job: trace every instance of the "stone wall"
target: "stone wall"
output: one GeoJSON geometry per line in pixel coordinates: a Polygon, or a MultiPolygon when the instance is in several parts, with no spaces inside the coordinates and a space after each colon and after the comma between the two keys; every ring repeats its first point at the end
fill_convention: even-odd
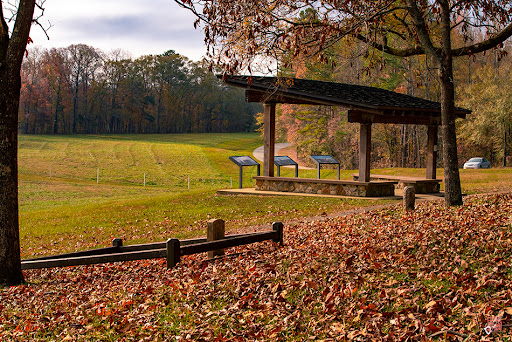
{"type": "Polygon", "coordinates": [[[311,179],[291,178],[265,177],[261,176],[259,177],[254,177],[256,181],[255,189],[261,191],[291,192],[302,193],[332,195],[363,197],[371,197],[394,196],[394,184],[397,182],[366,182],[311,179]]]}
{"type": "MultiPolygon", "coordinates": [[[[415,189],[415,193],[417,194],[440,193],[440,184],[441,180],[435,179],[423,179],[411,177],[406,177],[386,175],[371,175],[370,178],[373,181],[397,181],[396,188],[398,189],[402,189],[407,186],[413,186],[415,189]]],[[[358,174],[352,174],[354,181],[358,181],[358,174]]]]}

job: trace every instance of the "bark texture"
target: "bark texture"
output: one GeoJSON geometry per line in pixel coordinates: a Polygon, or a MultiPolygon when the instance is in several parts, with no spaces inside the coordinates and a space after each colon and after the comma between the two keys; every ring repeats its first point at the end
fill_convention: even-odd
{"type": "Polygon", "coordinates": [[[2,1],[0,1],[0,123],[0,284],[7,285],[21,284],[24,280],[21,268],[18,211],[18,184],[17,149],[18,140],[17,133],[17,123],[21,82],[20,73],[21,65],[27,44],[35,6],[35,0],[20,0],[18,7],[15,24],[10,37],[2,10],[2,1]]]}
{"type": "Polygon", "coordinates": [[[0,93],[0,284],[12,285],[23,282],[23,276],[21,270],[18,215],[18,191],[17,168],[17,116],[19,89],[19,78],[15,79],[6,75],[7,73],[0,66],[0,89],[4,90],[0,93]]]}
{"type": "Polygon", "coordinates": [[[447,206],[462,205],[462,194],[460,180],[457,151],[456,129],[455,122],[456,118],[455,109],[455,90],[453,78],[453,56],[451,38],[451,18],[450,5],[448,1],[442,0],[440,4],[441,15],[442,47],[440,62],[441,100],[441,113],[443,144],[444,178],[445,176],[445,202],[447,206]]]}

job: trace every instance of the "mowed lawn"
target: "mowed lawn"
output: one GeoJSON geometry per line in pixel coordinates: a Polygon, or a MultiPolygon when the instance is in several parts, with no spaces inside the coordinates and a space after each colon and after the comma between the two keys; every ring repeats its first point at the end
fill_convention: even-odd
{"type": "MultiPolygon", "coordinates": [[[[265,196],[217,196],[216,190],[238,186],[238,167],[227,158],[233,155],[252,155],[252,151],[262,144],[262,138],[256,133],[229,134],[126,135],[105,135],[45,136],[21,135],[19,145],[20,227],[22,254],[24,258],[107,246],[114,237],[121,238],[128,244],[152,241],[163,241],[170,237],[184,238],[204,235],[207,219],[220,218],[226,220],[228,230],[255,225],[269,225],[274,221],[288,221],[310,216],[335,214],[356,208],[388,204],[389,200],[370,201],[363,199],[343,200],[328,198],[265,196]]],[[[463,190],[468,193],[488,192],[512,188],[511,168],[498,168],[489,170],[461,170],[463,190]]],[[[371,170],[376,173],[424,176],[425,169],[395,169],[371,170]]],[[[256,175],[256,168],[244,168],[244,187],[255,186],[252,177],[256,175]]],[[[300,177],[316,178],[316,170],[300,170],[300,177]]],[[[336,178],[336,170],[322,170],[322,178],[336,178]]],[[[342,179],[350,179],[354,170],[342,170],[342,179]]],[[[293,176],[294,170],[284,168],[281,176],[293,176]]],[[[437,174],[442,176],[442,169],[437,174]]]]}

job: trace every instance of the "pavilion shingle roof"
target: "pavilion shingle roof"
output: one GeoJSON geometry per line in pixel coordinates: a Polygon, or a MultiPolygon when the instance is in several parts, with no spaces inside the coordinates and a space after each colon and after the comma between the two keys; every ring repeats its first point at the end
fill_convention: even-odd
{"type": "MultiPolygon", "coordinates": [[[[244,88],[248,90],[263,94],[272,102],[272,98],[279,99],[274,102],[286,103],[288,99],[300,98],[306,103],[313,103],[343,106],[364,111],[369,110],[381,110],[387,113],[394,111],[401,111],[416,112],[429,113],[433,116],[440,116],[441,106],[439,102],[431,101],[412,96],[378,88],[358,85],[293,78],[262,77],[256,76],[229,76],[223,78],[226,84],[244,88]]],[[[472,111],[457,107],[456,112],[459,117],[464,117],[472,111]]]]}

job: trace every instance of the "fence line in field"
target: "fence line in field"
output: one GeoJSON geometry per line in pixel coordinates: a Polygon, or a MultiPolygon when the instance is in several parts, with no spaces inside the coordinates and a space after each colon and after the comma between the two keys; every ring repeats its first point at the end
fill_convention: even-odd
{"type": "MultiPolygon", "coordinates": [[[[152,185],[162,187],[170,187],[185,188],[189,190],[196,188],[203,188],[203,184],[217,185],[225,187],[233,188],[233,177],[191,177],[191,175],[169,177],[169,179],[173,179],[173,182],[156,184],[152,181],[150,173],[146,172],[142,172],[139,184],[144,187],[152,185]]],[[[126,179],[116,177],[102,176],[102,168],[96,168],[96,174],[94,178],[97,184],[120,183],[126,185],[135,185],[139,183],[134,178],[126,179]]],[[[52,180],[61,179],[82,181],[83,179],[67,174],[59,176],[54,167],[50,163],[49,170],[49,179],[52,180]]],[[[247,178],[251,179],[252,175],[247,176],[247,178]]]]}

